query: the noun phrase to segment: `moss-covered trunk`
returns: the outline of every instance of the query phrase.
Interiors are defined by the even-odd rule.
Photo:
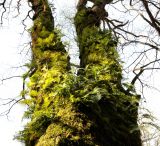
[[[84,90],[87,90],[87,96],[91,101],[92,106],[88,106],[86,110],[82,109],[92,122],[94,120],[94,127],[92,130],[95,140],[98,144],[102,146],[141,146],[140,131],[137,124],[139,96],[135,94],[132,94],[125,90],[124,89],[121,84],[122,76],[122,69],[118,53],[116,49],[117,44],[117,40],[113,39],[111,32],[107,30],[100,30],[100,21],[108,15],[104,8],[106,3],[110,3],[112,1],[100,0],[95,0],[92,8],[87,8],[85,2],[79,1],[83,3],[79,4],[77,8],[77,12],[75,18],[75,25],[76,29],[80,55],[80,65],[79,76],[85,77],[87,79],[87,83]]]
[[[30,80],[28,84],[30,98],[22,101],[29,106],[24,116],[30,120],[16,138],[25,143],[26,146],[141,146],[140,134],[137,123],[138,107],[139,98],[135,95],[127,94],[121,86],[122,72],[117,51],[116,50],[116,42],[109,31],[101,31],[99,27],[99,12],[88,10],[84,5],[79,7],[75,19],[75,23],[80,51],[81,71],[80,69],[77,77],[70,73],[70,67],[69,58],[60,39],[59,31],[54,28],[54,20],[47,0],[29,0],[35,13],[33,18],[34,22],[31,32],[32,44],[32,52],[33,56],[30,75]]]

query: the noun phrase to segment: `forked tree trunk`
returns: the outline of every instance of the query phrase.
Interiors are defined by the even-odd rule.
[[[34,24],[31,31],[33,60],[31,65],[34,70],[30,75],[30,81],[28,85],[30,98],[22,101],[29,106],[25,114],[25,116],[31,119],[31,120],[19,134],[18,139],[22,141],[28,146],[141,146],[140,133],[137,123],[139,97],[125,92],[121,85],[122,71],[118,54],[116,48],[117,42],[112,37],[111,33],[107,30],[101,31],[99,27],[100,21],[98,14],[93,12],[85,7],[85,5],[78,10],[75,19],[75,25],[77,33],[80,55],[81,69],[76,77],[70,71],[69,58],[60,39],[59,31],[54,28],[54,23],[52,14],[47,0],[30,0],[31,3],[35,12],[34,17]]]

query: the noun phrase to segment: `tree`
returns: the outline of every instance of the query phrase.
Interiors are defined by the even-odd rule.
[[[77,76],[72,75],[70,72],[70,68],[69,58],[60,39],[60,35],[54,26],[54,22],[51,10],[47,1],[45,0],[30,0],[34,14],[33,18],[34,24],[31,30],[32,44],[32,51],[33,55],[29,74],[30,78],[29,87],[29,94],[31,98],[22,101],[30,106],[25,114],[25,116],[30,118],[31,120],[19,134],[18,139],[24,141],[27,146],[38,145],[36,146],[45,145],[112,145],[131,145],[136,146],[141,145],[140,134],[137,123],[138,107],[139,96],[124,90],[121,84],[122,75],[121,74],[122,70],[118,54],[115,48],[117,44],[117,40],[113,38],[110,31],[100,29],[100,20],[106,17],[106,13],[105,9],[101,9],[101,2],[97,4],[91,9],[86,7],[83,3],[77,7],[77,13],[74,21],[76,29],[80,52],[80,69]]]
[[[139,73],[135,75],[129,86],[122,84],[122,67],[120,58],[116,49],[118,42],[118,35],[126,39],[123,46],[128,43],[137,43],[146,44],[136,40],[132,41],[129,37],[124,37],[124,33],[127,35],[131,35],[137,38],[142,37],[136,35],[128,30],[122,29],[127,23],[124,24],[117,20],[110,20],[104,7],[113,1],[100,0],[90,1],[95,4],[91,7],[87,7],[87,1],[83,0],[80,0],[77,7],[77,12],[74,18],[74,22],[76,30],[80,56],[80,67],[77,75],[71,74],[71,66],[68,54],[65,49],[65,45],[61,41],[61,36],[60,31],[54,25],[54,20],[50,6],[47,0],[28,0],[34,12],[33,21],[33,26],[30,30],[32,41],[32,61],[29,66],[29,70],[24,78],[29,77],[30,79],[28,86],[30,98],[25,99],[21,102],[29,106],[25,114],[25,117],[31,120],[19,134],[16,138],[22,141],[28,146],[36,145],[37,146],[45,145],[50,146],[56,145],[75,146],[89,145],[108,146],[116,145],[123,146],[142,146],[140,131],[137,123],[138,115],[138,111],[140,96],[136,94],[133,87],[135,82],[144,71],[145,65],[139,68]],[[102,29],[100,25],[101,21],[107,23],[110,30],[106,29]],[[147,66],[157,61],[156,59],[154,62],[147,63]],[[4,8],[5,1],[1,4]],[[145,17],[141,16],[150,24]],[[129,5],[133,5],[131,0]]]

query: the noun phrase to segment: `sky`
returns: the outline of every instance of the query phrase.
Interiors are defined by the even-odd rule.
[[[22,59],[18,53],[19,51],[17,47],[17,44],[19,44],[21,39],[17,32],[16,28],[16,24],[13,28],[13,24],[12,26],[0,28],[0,36],[1,44],[0,49],[1,47],[0,60],[0,78],[3,78],[14,75],[18,75],[20,71],[16,72],[16,70],[11,68],[20,64],[19,62],[23,60]],[[13,135],[14,137],[16,131],[17,133],[21,128],[22,130],[22,116],[25,108],[19,105],[16,105],[11,111],[8,117],[4,116],[0,116],[0,129],[1,129],[0,133],[1,145],[8,146],[22,146],[22,144],[18,142],[13,140]],[[16,79],[7,80],[0,84],[0,98],[3,99],[14,98],[18,98],[18,96],[22,88],[22,83],[21,79],[18,78],[14,78]],[[1,112],[9,108],[7,107],[9,106],[0,106],[0,110]],[[3,103],[7,102],[9,100],[4,100]],[[0,104],[2,104],[2,100],[0,100]]]
[[[0,47],[1,52],[0,55],[0,78],[11,77],[9,76],[15,75],[19,75],[26,71],[24,70],[16,67],[23,65],[26,61],[30,60],[29,59],[29,55],[27,55],[27,50],[24,50],[24,44],[28,42],[29,40],[29,36],[28,34],[20,35],[23,31],[23,27],[24,26],[20,25],[20,21],[15,19],[11,19],[10,21],[6,21],[5,25],[2,27],[0,27],[0,38],[1,42]],[[0,133],[1,145],[8,146],[23,146],[23,144],[14,140],[13,139],[14,136],[18,131],[23,129],[24,122],[22,119],[23,114],[26,108],[27,107],[25,107],[21,105],[16,105],[11,111],[8,117],[4,116],[0,116]],[[7,80],[0,84],[0,99],[17,98],[18,98],[19,94],[22,89],[22,82],[21,78],[12,78],[14,79]],[[143,105],[153,111],[156,116],[160,118],[160,110],[159,106],[160,100],[160,93],[154,90],[148,90],[145,92],[146,96],[146,103],[143,103]],[[56,13],[55,15],[57,20],[58,19],[59,19],[63,25],[63,19],[60,19],[60,16],[63,14],[64,6],[66,10],[66,15],[73,11],[72,7],[73,8],[76,4],[76,0],[63,1],[65,0],[55,0]],[[156,82],[160,80],[159,73],[155,73],[155,78],[150,80],[156,87],[160,87],[160,82]],[[5,111],[8,107],[6,106],[0,106],[0,111]],[[73,52],[73,50],[70,50],[70,54],[74,55],[78,52],[74,53]],[[8,100],[3,100],[3,104],[4,103]]]

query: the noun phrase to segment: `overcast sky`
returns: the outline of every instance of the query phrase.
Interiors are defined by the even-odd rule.
[[[0,46],[1,50],[0,57],[0,78],[7,77],[13,75],[18,75],[24,71],[18,68],[16,69],[12,67],[21,66],[28,57],[19,53],[23,50],[21,45],[29,40],[27,35],[21,36],[20,34],[22,31],[22,26],[20,26],[20,22],[14,19],[0,28],[0,38],[1,42]],[[0,133],[1,145],[6,146],[23,146],[23,144],[13,140],[13,135],[21,129],[23,129],[23,126],[22,117],[25,109],[26,108],[20,105],[16,105],[11,111],[8,117],[8,119],[5,115],[4,117],[0,117]],[[8,80],[3,83],[3,85],[0,85],[0,97],[1,99],[14,98],[18,98],[19,93],[22,89],[22,80],[18,78],[13,78],[15,79]],[[159,106],[160,100],[160,94],[156,91],[154,91],[148,90],[147,95],[146,97],[150,97],[151,98],[147,98],[147,102],[145,105],[153,111],[156,115],[160,115],[160,110]],[[58,17],[62,14],[62,10],[64,10],[64,6],[67,11],[72,11],[69,9],[75,6],[76,1],[74,0],[70,0],[66,1],[62,0],[59,0],[55,2],[56,4],[57,12],[56,17]],[[160,87],[160,83],[152,79],[152,82],[154,82],[155,86]],[[2,111],[4,110],[8,107],[4,106],[6,107],[0,107],[1,112]],[[156,75],[159,82],[160,79],[158,73]]]
[[[11,68],[14,66],[18,66],[20,61],[22,61],[22,59],[18,53],[19,52],[17,44],[20,44],[21,38],[17,33],[18,31],[14,28],[16,28],[16,23],[14,27],[12,23],[12,25],[13,26],[0,28],[0,38],[1,42],[0,49],[1,47],[0,60],[0,78],[4,78],[8,76],[16,75],[20,74],[14,69]],[[1,145],[8,146],[21,146],[23,145],[15,141],[13,141],[13,136],[18,130],[22,129],[22,125],[21,121],[24,110],[25,109],[21,106],[16,105],[13,109],[9,115],[8,118],[5,116],[1,116],[0,119],[0,129],[1,129],[0,133],[1,141]],[[0,85],[0,97],[1,99],[14,98],[18,98],[18,96],[22,88],[22,82],[20,79],[16,78],[14,79],[8,80],[4,82],[4,83]],[[1,112],[9,108],[7,107],[9,106],[1,106],[0,109]],[[8,101],[6,100],[5,99],[4,103]],[[0,102],[2,105],[2,99]]]

